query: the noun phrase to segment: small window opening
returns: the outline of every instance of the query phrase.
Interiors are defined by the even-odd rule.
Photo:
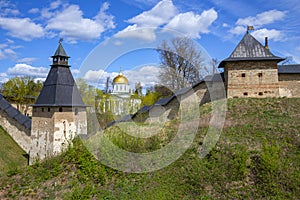
[[[248,96],[248,92],[244,92],[243,94],[244,96]]]
[[[262,78],[260,77],[262,77],[262,73],[258,73],[258,77]]]
[[[242,77],[246,77],[246,74],[244,73],[241,74]]]
[[[78,115],[78,108],[75,108],[75,115]]]
[[[66,137],[66,123],[67,122],[63,121],[64,130],[63,131],[65,139]]]
[[[62,107],[59,107],[59,112],[62,112],[63,111]]]
[[[259,92],[259,96],[262,96],[263,94],[263,92]]]
[[[48,107],[48,111],[49,113],[51,109],[49,108],[51,107]]]
[[[44,108],[40,109],[43,111],[41,112],[44,112]]]

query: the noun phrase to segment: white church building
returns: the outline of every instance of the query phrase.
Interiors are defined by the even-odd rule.
[[[122,116],[129,114],[135,113],[140,107],[141,103],[141,99],[138,98],[133,96],[134,91],[130,86],[128,79],[122,74],[122,70],[121,68],[119,74],[115,77],[114,78],[112,84],[112,89],[109,93],[111,98],[107,98],[105,103],[103,107],[103,112],[111,112],[113,115]]]

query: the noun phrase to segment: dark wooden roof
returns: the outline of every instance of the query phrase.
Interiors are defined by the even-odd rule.
[[[272,54],[270,50],[264,46],[258,41],[247,31],[247,32],[229,57],[221,62],[219,66],[221,68],[225,66],[223,65],[227,62],[242,61],[250,61],[267,60],[271,60],[279,62],[284,60],[284,58],[281,58]]]
[[[157,101],[152,105],[156,106],[165,106],[166,105],[175,98],[177,97],[174,95],[172,95],[172,96],[164,98],[162,98]]]
[[[278,65],[278,73],[281,74],[300,74],[300,64],[294,64],[290,65]]]
[[[31,119],[24,115],[18,110],[15,108],[7,101],[5,99],[2,95],[1,93],[0,96],[0,110],[3,110],[9,116],[13,119],[15,119],[19,124],[23,125],[26,129],[30,130],[31,128]]]
[[[68,57],[69,59],[69,57],[66,53],[63,47],[61,42],[59,42],[59,47],[58,45],[57,49],[52,57],[60,56],[63,57]]]
[[[52,65],[41,92],[36,102],[33,106],[38,107],[44,106],[48,106],[79,107],[85,107],[80,94],[78,90],[75,82],[70,70],[69,65],[66,65],[57,63],[53,63]],[[61,57],[68,57],[60,42],[54,56]]]
[[[220,74],[209,75],[197,83],[191,86],[184,88],[183,88],[178,91],[173,95],[169,97],[163,98],[162,98],[157,101],[151,106],[145,106],[143,107],[139,110],[136,112],[147,112],[153,108],[151,107],[158,106],[165,106],[170,103],[173,99],[177,98],[181,99],[179,97],[189,92],[190,91],[195,89],[198,85],[203,84],[206,82],[224,82],[224,73],[220,73]]]

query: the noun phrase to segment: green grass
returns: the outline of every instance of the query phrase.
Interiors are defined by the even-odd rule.
[[[300,141],[299,137],[300,123],[299,109],[300,105],[300,99],[232,99],[228,100],[228,108],[225,127],[217,144],[202,160],[198,155],[199,146],[202,142],[207,130],[207,125],[202,123],[190,148],[175,162],[164,168],[153,172],[137,174],[127,173],[114,170],[99,163],[84,147],[81,141],[76,139],[73,146],[61,155],[38,164],[0,176],[0,199],[5,198],[17,199],[21,197],[29,199],[174,199],[297,199],[300,195]],[[131,136],[127,136],[116,128],[112,128],[103,134],[109,138],[117,145],[123,148],[137,152],[151,151],[174,137],[171,133],[163,131],[164,139],[156,138],[141,140],[137,142]],[[200,108],[201,120],[206,119],[210,116],[210,105],[208,104]],[[173,121],[165,126],[165,131],[176,130],[178,121]],[[153,144],[154,148],[149,144]]]
[[[0,175],[5,173],[11,170],[15,170],[18,168],[23,167],[27,165],[27,158],[25,157],[25,153],[15,142],[6,132],[0,125]]]

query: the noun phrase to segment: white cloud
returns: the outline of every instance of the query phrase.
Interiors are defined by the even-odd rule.
[[[57,13],[52,11],[56,9],[61,5],[62,5],[62,4],[61,0],[56,0],[58,1],[51,2],[49,7],[45,8],[44,7],[41,11],[41,16],[44,18],[48,18],[48,19],[52,17],[55,17],[56,14]]]
[[[285,39],[285,34],[281,31],[273,29],[269,29],[263,28],[264,29],[259,29],[254,31],[251,33],[255,38],[261,42],[263,42],[266,36],[267,37],[271,40],[278,41],[286,40]],[[236,26],[236,27],[228,31],[231,33],[236,35],[240,35],[245,33],[246,32],[246,28],[242,26]]]
[[[203,11],[200,15],[193,12],[179,13],[177,8],[176,8],[171,0],[163,0],[158,3],[151,9],[140,14],[126,21],[132,24],[117,33],[114,37],[121,38],[134,38],[143,40],[148,41],[154,41],[156,38],[156,34],[155,32],[159,27],[164,28],[164,31],[173,30],[185,34],[190,37],[195,38],[200,38],[200,33],[209,33],[209,26],[216,20],[218,16],[217,12],[213,9]]]
[[[39,9],[37,8],[31,8],[28,12],[28,13],[33,14],[35,14],[39,12]]]
[[[0,60],[9,58],[12,59],[16,58],[17,54],[13,49],[13,47],[8,45],[9,44],[0,44]]]
[[[7,8],[2,11],[2,15],[6,16],[7,15],[14,15],[15,16],[20,14],[20,11],[16,9],[8,8]]]
[[[8,75],[19,76],[32,76],[41,78],[45,78],[47,75],[49,71],[49,68],[39,67],[34,67],[30,65],[22,63],[18,64],[17,63],[14,67],[10,68],[8,68],[7,73]]]
[[[226,28],[230,26],[226,23],[224,23],[223,22],[222,27]]]
[[[280,41],[283,40],[284,36],[282,32],[274,29],[269,30],[264,28],[264,29],[257,30],[252,33],[253,36],[257,39],[262,42],[264,41],[265,37],[267,37],[272,40],[276,41]]]
[[[162,0],[150,10],[142,13],[128,20],[128,22],[135,24],[142,27],[145,26],[152,27],[156,27],[166,23],[176,14],[177,10],[175,6],[173,4],[171,0]]]
[[[211,10],[206,10],[201,13],[201,15],[196,14],[192,12],[181,13],[174,17],[164,28],[175,30],[179,32],[183,33],[190,37],[195,38],[200,38],[200,33],[209,33],[209,26],[216,20],[218,16],[217,12],[213,9],[209,9]]]
[[[0,44],[0,49],[6,48],[8,45],[9,44]]]
[[[126,76],[132,89],[134,89],[134,87],[135,83],[140,82],[142,86],[151,86],[155,85],[158,81],[158,77],[160,68],[156,66],[152,66],[148,65],[150,66],[144,66],[136,69],[128,70],[123,71],[123,75]],[[90,70],[85,74],[83,78],[88,82],[92,84],[96,84],[101,87],[104,87],[106,82],[107,77],[109,77],[111,81],[120,73],[118,72],[114,72],[110,73],[101,69],[97,71],[95,70]]]
[[[268,37],[273,40],[276,41],[282,40],[284,38],[284,34],[281,31],[273,29],[269,30],[265,28],[260,28],[262,27],[280,20],[283,20],[286,15],[286,12],[282,11],[274,10],[270,10],[258,14],[255,16],[250,16],[245,18],[241,18],[236,21],[236,26],[233,28],[229,30],[229,32],[235,35],[240,35],[245,33],[246,32],[246,28],[249,24],[249,26],[253,26],[255,30],[253,34],[257,39],[262,41],[265,37]]]
[[[50,12],[50,9],[49,8],[46,8],[42,9],[41,13],[41,17],[45,18],[49,18],[54,17],[55,13],[54,12]]]
[[[1,44],[0,45],[0,60],[5,59],[11,59],[15,60],[17,57],[18,56],[16,51],[14,50],[17,49],[21,48],[23,47],[19,45],[15,45],[13,40],[7,39],[6,38],[6,42]]]
[[[4,83],[8,81],[9,80],[7,74],[5,73],[0,73],[0,83]]]
[[[14,57],[16,56],[16,52],[12,49],[7,48],[2,51],[7,55],[11,55],[9,56]]]
[[[276,10],[270,10],[256,15],[255,17],[251,16],[246,18],[240,19],[235,23],[238,25],[250,25],[255,27],[253,28],[259,28],[265,25],[270,24],[276,21],[281,20],[285,17],[285,12]]]
[[[50,5],[50,9],[56,9],[62,4],[61,0],[56,0],[58,1],[51,2]]]
[[[160,1],[161,0],[130,0],[132,1],[125,0],[121,0],[124,1],[126,3],[135,5],[137,7],[142,8],[144,4],[145,5],[150,5],[148,6],[154,5]]]
[[[149,87],[149,86],[153,86],[159,82],[158,78],[160,70],[160,68],[156,66],[148,65],[147,66],[143,66],[139,68],[135,69],[129,70],[124,71],[123,73],[128,79],[130,84],[133,85],[138,82],[141,82],[141,85]]]
[[[17,62],[22,63],[30,64],[36,60],[37,59],[32,57],[28,57],[26,58],[22,58],[17,60]]]
[[[20,12],[17,8],[16,10],[16,5],[10,1],[6,0],[1,0],[0,3],[0,10],[1,8],[0,16],[6,16],[11,15],[15,16],[20,14]]]
[[[104,2],[98,13],[94,18],[96,21],[97,22],[102,25],[105,29],[111,29],[115,28],[114,20],[114,16],[110,15],[109,15],[105,12],[109,9],[109,5],[110,6],[108,2]]]
[[[55,16],[49,19],[46,28],[48,30],[55,30],[60,32],[60,36],[65,37],[67,41],[75,43],[78,40],[87,40],[98,39],[104,31],[115,27],[113,20],[114,17],[105,13],[109,6],[109,3],[104,3],[101,8],[99,12],[94,19],[84,18],[83,13],[80,9],[78,5],[70,5],[63,9],[62,11],[56,12]],[[52,14],[48,12],[47,16],[51,16]]]
[[[119,74],[117,73],[109,73],[101,69],[97,71],[95,70],[90,70],[87,72],[86,73],[83,78],[87,81],[91,83],[97,83],[101,84],[105,83],[107,77],[111,77],[109,78],[111,79]]]
[[[153,41],[156,39],[155,30],[158,27],[167,23],[170,19],[176,15],[177,11],[177,9],[173,4],[171,0],[163,0],[159,2],[153,7],[153,8],[147,11],[145,11],[138,15],[126,21],[133,24],[118,32],[115,36],[117,38],[134,38],[147,41]]]
[[[123,30],[118,32],[115,36],[117,38],[132,38],[139,39],[147,41],[153,41],[156,39],[155,28],[148,28],[144,27],[144,28],[139,27],[135,24],[130,26],[129,26],[124,29]]]
[[[236,35],[240,35],[245,33],[246,32],[246,28],[243,26],[236,26],[236,27],[229,30],[229,32]]]
[[[13,37],[25,40],[25,41],[29,41],[35,38],[39,38],[44,37],[45,33],[42,26],[39,24],[34,23],[31,19],[27,18],[10,18],[0,17],[0,27],[5,30],[9,31],[8,34]]]

